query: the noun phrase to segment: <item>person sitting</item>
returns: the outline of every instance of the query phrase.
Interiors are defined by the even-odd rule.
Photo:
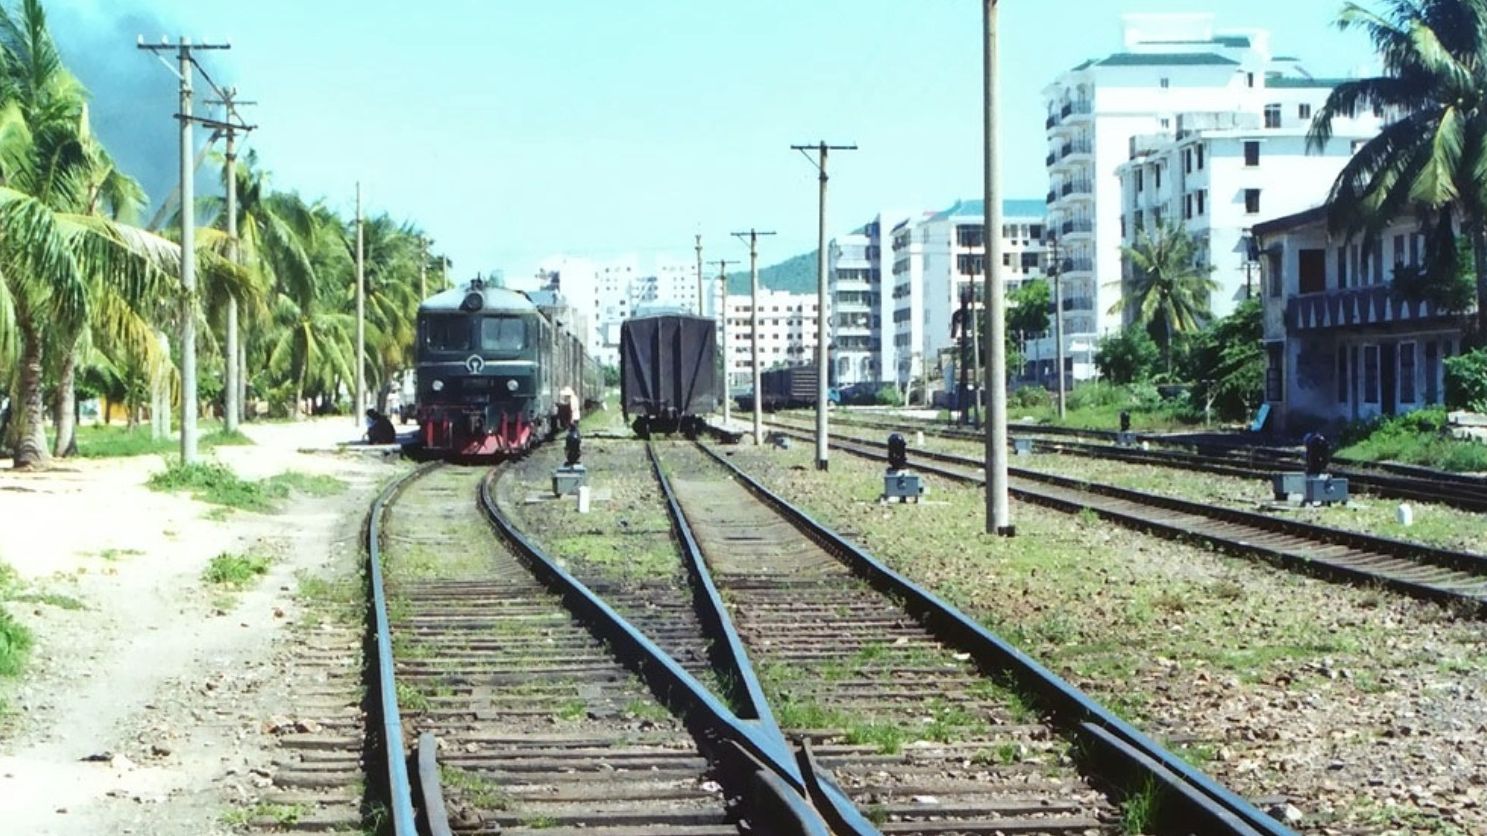
[[[369,408],[366,412],[367,424],[368,428],[365,437],[369,444],[391,444],[396,442],[396,431],[390,419],[373,408]]]

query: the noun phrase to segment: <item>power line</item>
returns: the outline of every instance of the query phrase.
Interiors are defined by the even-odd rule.
[[[763,442],[762,421],[762,401],[761,397],[762,377],[759,349],[758,254],[757,245],[759,236],[772,236],[777,233],[770,231],[762,231],[752,228],[746,232],[731,233],[742,240],[747,236],[750,252],[751,343],[752,417],[754,439],[756,447],[761,446]],[[725,370],[729,361],[725,360]]]
[[[816,456],[817,469],[826,470],[829,465],[827,410],[829,379],[829,352],[827,318],[828,310],[826,229],[827,161],[831,150],[858,150],[856,145],[831,145],[822,140],[813,145],[792,145],[791,149],[800,151],[819,171],[818,223],[818,335],[817,358],[818,386]],[[808,151],[815,151],[817,156],[813,159]]]
[[[194,205],[193,124],[211,121],[192,117],[192,68],[195,64],[192,52],[200,50],[226,50],[229,44],[192,44],[183,36],[173,45],[167,37],[158,44],[145,44],[141,35],[137,40],[137,48],[161,57],[161,53],[175,51],[178,60],[179,110],[175,117],[180,123],[179,158],[180,167],[181,266],[182,303],[180,330],[181,350],[181,425],[180,448],[182,465],[195,464],[198,459],[195,330],[196,299]]]

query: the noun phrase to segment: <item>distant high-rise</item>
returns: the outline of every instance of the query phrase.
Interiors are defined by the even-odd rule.
[[[1062,74],[1046,88],[1049,192],[1046,197],[1050,229],[1058,236],[1063,269],[1062,290],[1066,341],[1086,345],[1121,326],[1122,317],[1108,313],[1122,294],[1122,243],[1131,239],[1121,232],[1122,215],[1137,209],[1127,205],[1135,188],[1123,195],[1119,167],[1153,147],[1147,138],[1161,136],[1180,144],[1194,125],[1219,125],[1228,118],[1236,128],[1280,124],[1291,130],[1325,97],[1328,85],[1311,79],[1295,58],[1271,56],[1269,33],[1263,30],[1218,30],[1212,14],[1123,15],[1123,51],[1084,62]],[[1239,177],[1229,192],[1208,191],[1204,205],[1253,205],[1252,187],[1261,189],[1261,211],[1242,213],[1274,217],[1265,204],[1264,186],[1243,186]],[[1173,171],[1169,160],[1160,163],[1163,193],[1182,200],[1199,185],[1187,183],[1186,172]],[[1216,300],[1216,311],[1232,306],[1232,280],[1224,276],[1227,297]],[[1088,377],[1094,370],[1076,365],[1076,377]],[[1142,223],[1152,223],[1152,211],[1142,206]],[[1171,200],[1159,208],[1170,218]],[[1149,176],[1131,168],[1132,178]]]

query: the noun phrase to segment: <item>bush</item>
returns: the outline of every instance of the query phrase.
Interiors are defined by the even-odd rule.
[[[1445,360],[1445,394],[1446,404],[1453,409],[1464,409],[1474,412],[1487,413],[1487,349],[1480,348]]]
[[[1043,386],[1031,385],[1020,388],[1013,392],[1009,402],[1011,408],[1027,410],[1048,408],[1053,405],[1053,394]]]
[[[902,398],[897,386],[885,385],[877,390],[875,397],[875,403],[879,405],[894,406],[902,406]]]
[[[1112,383],[1123,384],[1151,379],[1155,373],[1160,357],[1159,349],[1143,327],[1129,327],[1119,333],[1100,338],[1095,356],[1095,362],[1102,375]]]

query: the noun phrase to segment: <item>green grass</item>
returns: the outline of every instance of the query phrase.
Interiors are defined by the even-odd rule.
[[[1159,799],[1157,785],[1152,779],[1148,779],[1143,785],[1124,799],[1122,810],[1122,829],[1124,833],[1133,835],[1149,833],[1155,821]]]
[[[229,826],[240,827],[246,826],[254,822],[266,820],[280,826],[290,826],[296,824],[308,811],[308,807],[300,804],[273,804],[261,802],[251,806],[238,808],[229,811],[222,816],[223,822]]]
[[[241,589],[267,572],[271,562],[269,558],[257,555],[241,555],[224,552],[213,558],[204,571],[202,577],[207,583]]]
[[[174,434],[160,439],[152,439],[149,425],[142,425],[131,428],[108,425],[83,425],[76,430],[79,456],[86,458],[105,458],[170,453],[179,449],[179,436]],[[201,433],[198,442],[200,449],[210,449],[218,446],[239,445],[249,445],[253,443],[248,437],[240,432],[229,433],[219,428]]]
[[[19,675],[23,669],[27,658],[34,643],[34,637],[29,628],[17,621],[4,608],[0,606],[0,677],[14,677]]]
[[[42,604],[73,611],[87,609],[81,600],[74,597],[58,593],[48,592],[29,592],[13,595],[10,600],[18,602]]]
[[[440,765],[441,782],[444,788],[451,790],[464,802],[481,810],[492,811],[502,811],[509,810],[513,802],[511,795],[491,779],[476,773],[457,768]]]
[[[259,481],[243,479],[221,462],[199,462],[191,465],[169,462],[166,469],[152,475],[146,485],[153,490],[171,492],[189,492],[195,499],[228,508],[264,512],[272,510],[293,492],[316,496],[330,495],[345,490],[345,484],[334,477],[306,474],[290,471]]]
[[[1363,461],[1390,461],[1436,468],[1456,472],[1472,472],[1487,471],[1487,444],[1453,438],[1447,432],[1447,414],[1445,408],[1431,408],[1350,427],[1344,432],[1344,441],[1347,445],[1338,451],[1338,458]]]

